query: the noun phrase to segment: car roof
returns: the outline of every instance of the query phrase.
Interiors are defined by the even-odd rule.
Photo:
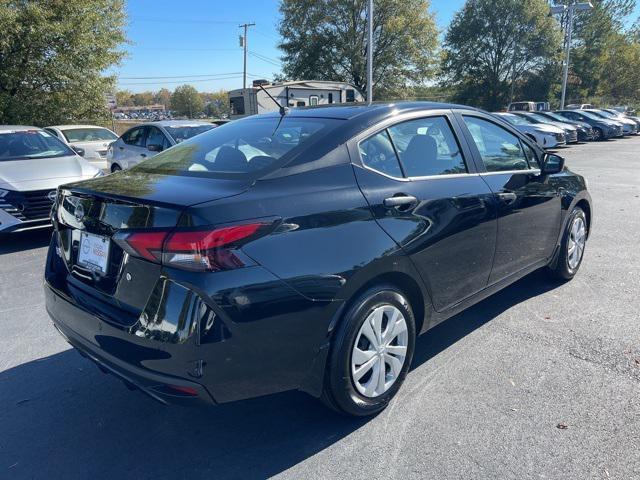
[[[109,129],[106,127],[96,125],[80,124],[73,124],[71,125],[56,125],[45,127],[46,128],[56,128],[60,130],[74,129],[85,128],[92,128]]]
[[[369,103],[365,102],[355,103],[333,104],[304,107],[298,107],[288,110],[287,116],[293,117],[322,118],[330,118],[346,120],[350,120],[359,118],[366,121],[375,122],[385,118],[408,112],[431,110],[452,109],[479,110],[472,107],[456,104],[420,101],[400,101],[396,102],[375,102]],[[275,111],[260,115],[264,116],[278,117],[280,112]]]
[[[34,126],[14,125],[0,125],[0,131],[23,131],[36,130],[40,130],[40,128]]]
[[[161,121],[146,122],[137,126],[147,125],[151,125],[163,127],[177,126],[202,125],[207,125],[216,126],[210,122],[201,121],[195,120],[159,120]]]

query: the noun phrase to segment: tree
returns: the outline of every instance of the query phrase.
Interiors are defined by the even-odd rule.
[[[47,125],[76,120],[102,117],[107,114],[105,96],[114,90],[114,77],[104,75],[105,70],[117,64],[123,56],[123,51],[119,48],[125,40],[124,30],[125,18],[123,0],[43,0],[35,1],[13,0],[0,0],[0,94],[0,123]]]
[[[153,104],[155,101],[155,93],[149,91],[142,92],[133,94],[132,98],[134,106],[144,106]]]
[[[457,101],[494,110],[501,108],[513,98],[534,98],[522,87],[556,63],[561,51],[561,38],[557,22],[549,16],[549,4],[544,0],[468,0],[463,7],[454,17],[445,35],[442,69],[442,84],[454,87],[456,92],[454,96]],[[545,98],[548,92],[538,91],[538,98]]]
[[[364,93],[366,89],[366,53],[367,49],[366,16],[366,0],[282,0],[280,6],[282,18],[278,29],[283,39],[279,46],[284,53],[283,62],[284,76],[293,79],[346,81],[351,83]],[[429,10],[429,0],[376,0],[373,19],[374,35],[374,64],[373,79],[376,99],[394,95],[402,88],[422,83],[433,76],[436,65],[436,51],[438,44],[438,34],[433,15]]]
[[[181,115],[192,117],[202,112],[204,107],[204,103],[197,90],[193,86],[185,84],[176,88],[171,97],[171,108]]]
[[[230,115],[230,108],[228,94],[225,90],[221,90],[214,93],[205,93],[201,94],[205,105],[205,112],[207,116],[220,119],[224,115]]]
[[[171,93],[168,89],[164,88],[163,88],[156,92],[154,99],[155,103],[161,104],[164,105],[165,109],[168,109],[170,106],[171,97]]]
[[[133,106],[133,93],[128,90],[120,90],[115,93],[116,98],[116,102],[118,107],[125,106]]]
[[[613,86],[619,79],[612,76],[613,70],[622,73],[637,71],[635,64],[625,64],[625,59],[629,60],[633,58],[632,50],[633,34],[627,35],[624,31],[627,17],[633,12],[636,0],[592,0],[593,9],[575,15],[567,97],[570,102],[579,102],[597,96],[614,97],[619,94],[619,86]],[[569,4],[570,0],[553,0],[556,5]],[[564,29],[567,24],[567,16],[563,15],[560,20]],[[616,64],[615,56],[619,54],[620,63]]]

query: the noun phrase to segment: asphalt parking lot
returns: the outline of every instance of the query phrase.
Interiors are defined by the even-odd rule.
[[[581,270],[572,282],[558,283],[537,272],[430,331],[419,339],[413,368],[400,394],[388,409],[375,418],[354,420],[336,415],[305,394],[293,392],[207,409],[160,406],[137,391],[132,392],[71,350],[51,325],[44,308],[41,280],[49,232],[19,234],[0,243],[0,478],[189,478],[396,478],[623,479],[640,478],[640,193],[640,141],[637,137],[561,149],[569,167],[587,178],[594,203],[595,220]]]

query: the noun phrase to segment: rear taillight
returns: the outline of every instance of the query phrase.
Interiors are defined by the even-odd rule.
[[[118,234],[113,238],[125,251],[131,255],[143,258],[153,262],[187,270],[198,271],[212,271],[227,270],[244,266],[243,256],[238,254],[237,249],[246,243],[270,232],[273,223],[258,222],[217,228],[210,227],[199,229],[164,231],[142,231]]]

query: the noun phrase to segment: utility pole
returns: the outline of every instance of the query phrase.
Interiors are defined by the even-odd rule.
[[[248,27],[255,26],[255,23],[246,23],[239,26],[239,28],[244,28],[244,33],[240,40],[240,46],[242,46],[244,50],[244,58],[243,79],[243,90],[247,89],[246,88],[247,70],[247,35]]]
[[[373,0],[368,0],[367,19],[368,42],[367,45],[367,101],[372,103],[373,99],[373,7]]]
[[[561,109],[565,109],[566,92],[567,88],[569,64],[570,60],[570,53],[572,38],[573,23],[575,11],[585,11],[593,8],[593,5],[589,2],[583,2],[579,3],[573,3],[568,6],[562,5],[551,7],[551,14],[561,14],[566,11],[568,16],[566,29],[565,30],[565,57],[563,69],[563,74],[561,100]]]

